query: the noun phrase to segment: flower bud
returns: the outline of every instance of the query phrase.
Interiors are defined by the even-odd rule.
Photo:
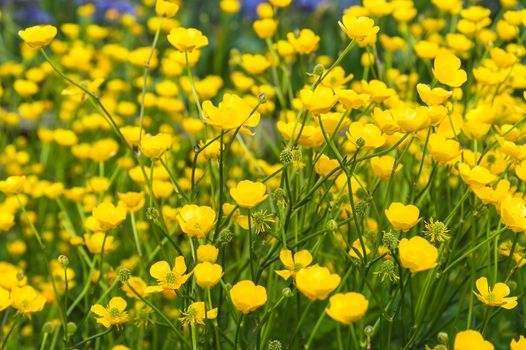
[[[268,344],[268,350],[280,350],[282,349],[282,345],[280,341],[278,340],[270,340]]]
[[[59,263],[64,267],[67,267],[69,264],[69,259],[68,257],[64,255],[60,255],[58,258]]]
[[[295,294],[293,292],[290,288],[286,287],[288,288],[283,288],[282,291],[282,295],[287,298],[291,297]]]
[[[71,336],[75,334],[77,330],[77,326],[76,324],[72,322],[68,322],[66,327],[68,336]]]
[[[53,332],[53,326],[52,322],[45,322],[42,329],[43,333],[45,333],[49,334]]]
[[[438,341],[442,344],[446,344],[445,345],[449,344],[449,337],[447,333],[445,332],[439,332],[437,336]]]
[[[262,104],[266,103],[268,99],[266,94],[263,92],[261,92],[258,96],[258,100],[260,104]]]
[[[367,325],[364,329],[364,334],[369,338],[370,338],[374,335],[375,331],[373,326],[369,325]]]
[[[322,76],[324,74],[325,68],[323,65],[319,64],[318,64],[314,67],[313,71],[313,75],[320,76]]]
[[[126,268],[122,267],[118,269],[118,273],[117,271],[119,281],[124,284],[127,283],[131,276],[131,274],[129,270]]]

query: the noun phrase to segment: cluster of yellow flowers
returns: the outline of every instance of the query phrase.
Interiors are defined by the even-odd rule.
[[[221,23],[204,16],[190,28],[191,3],[173,0],[143,0],[133,15],[108,11],[106,26],[95,22],[95,4],[78,7],[78,23],[44,24],[20,30],[20,60],[0,61],[0,179],[0,272],[0,310],[5,330],[1,348],[79,348],[93,345],[97,348],[279,349],[283,348],[420,349],[526,349],[524,318],[526,247],[526,7],[514,0],[501,0],[496,13],[475,1],[433,0],[421,7],[411,0],[364,0],[318,28],[289,28],[295,10],[292,0],[270,0],[259,5],[251,25],[237,42],[234,21],[243,19],[239,0],[220,0]],[[243,52],[233,46],[254,47],[254,52]],[[244,35],[253,37],[242,46]],[[333,18],[330,6],[324,15]],[[300,18],[301,27],[310,23]]]

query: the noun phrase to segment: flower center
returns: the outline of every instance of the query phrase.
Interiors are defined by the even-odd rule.
[[[177,280],[177,276],[172,272],[168,272],[166,276],[166,282],[169,284],[174,284]]]
[[[118,317],[120,313],[118,309],[116,308],[111,308],[109,311],[109,313],[112,318],[116,318]]]

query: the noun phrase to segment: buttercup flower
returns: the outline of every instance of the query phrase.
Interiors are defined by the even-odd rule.
[[[453,54],[448,52],[441,53],[435,58],[434,63],[433,73],[436,79],[441,83],[447,85],[451,87],[458,87],[462,85],[467,79],[467,75],[464,70],[460,69],[461,63],[460,59]]]
[[[286,280],[292,276],[293,278],[297,272],[306,267],[312,262],[312,256],[308,250],[302,250],[294,253],[294,258],[291,251],[285,249],[280,251],[280,259],[286,270],[276,270],[275,272],[281,277]]]
[[[100,226],[101,230],[107,231],[112,229],[118,226],[121,222],[125,220],[126,216],[126,209],[121,206],[115,206],[111,203],[103,202],[93,209],[92,214],[95,219],[96,219]]]
[[[205,288],[211,288],[217,284],[221,278],[223,274],[223,270],[220,264],[213,264],[209,262],[202,262],[195,266],[193,271],[196,282],[200,287]]]
[[[230,189],[230,194],[232,197],[241,208],[253,208],[265,200],[269,196],[266,193],[267,189],[264,183],[259,182],[255,182],[248,180],[243,180],[238,183],[236,187]]]
[[[501,203],[500,208],[500,217],[502,222],[510,229],[515,232],[526,232],[526,205],[523,199],[516,197],[505,198]]]
[[[127,306],[127,302],[123,298],[119,297],[113,297],[109,302],[107,308],[99,304],[92,305],[90,310],[98,316],[96,319],[97,322],[107,328],[109,328],[114,325],[118,327],[124,323],[128,322],[129,318],[128,314],[125,310]]]
[[[333,93],[332,89],[323,86],[319,86],[313,91],[309,88],[302,89],[300,92],[300,97],[301,101],[306,109],[312,113],[316,115],[323,113],[327,113],[336,103],[338,100],[338,96]]]
[[[470,350],[474,349],[481,350],[494,350],[494,346],[488,341],[484,339],[482,335],[478,331],[472,330],[465,330],[467,331],[462,331],[456,334],[454,344],[454,350]]]
[[[187,309],[183,314],[183,317],[180,317],[180,320],[185,324],[195,325],[196,324],[205,325],[205,319],[214,319],[217,317],[218,309],[216,308],[206,310],[205,303],[201,301],[198,302],[194,302],[189,305]]]
[[[175,16],[179,9],[178,5],[172,2],[164,0],[156,0],[155,7],[155,11],[158,16],[167,17],[171,17]]]
[[[310,266],[300,270],[296,273],[296,286],[301,293],[311,300],[325,300],[331,292],[335,290],[340,283],[341,279],[339,275],[331,273],[328,268],[319,266],[319,265]]]
[[[161,133],[154,136],[147,136],[141,139],[140,149],[145,156],[149,158],[157,159],[163,156],[165,152],[171,148],[173,143],[173,139],[171,135],[163,133]]]
[[[521,335],[518,341],[514,339],[511,340],[510,346],[510,350],[522,350],[526,349],[526,339],[525,337]]]
[[[204,47],[208,45],[208,38],[201,33],[198,29],[192,28],[188,28],[178,27],[172,29],[167,37],[169,43],[173,45],[176,49],[182,52],[187,52],[189,53],[196,49]]]
[[[175,260],[174,266],[171,270],[169,263],[165,261],[160,261],[153,264],[150,268],[150,275],[159,281],[157,286],[148,286],[145,291],[147,294],[159,292],[166,290],[176,291],[188,280],[191,275],[186,273],[187,267],[183,256],[178,256]]]
[[[243,126],[254,127],[259,124],[260,114],[243,99],[236,95],[228,93],[225,93],[222,100],[217,107],[213,105],[211,101],[204,101],[202,105],[205,121],[209,124],[223,130],[227,130],[239,128]]]
[[[2,192],[9,195],[10,194],[18,194],[23,192],[25,183],[26,181],[26,177],[24,176],[11,176],[4,180],[0,181],[0,192]]]
[[[46,300],[44,296],[36,291],[33,287],[29,286],[18,287],[16,286],[11,289],[10,297],[11,301],[11,306],[15,309],[20,313],[27,316],[33,313],[41,311],[45,307]]]
[[[217,259],[219,253],[219,249],[214,246],[210,244],[203,244],[205,245],[200,245],[197,249],[197,257],[199,261],[203,262],[207,262],[214,263]]]
[[[255,310],[265,304],[267,300],[267,295],[266,290],[263,286],[255,285],[252,281],[248,280],[244,280],[235,284],[230,290],[230,295],[232,302],[236,308],[244,314],[247,314]]]
[[[339,24],[341,28],[349,38],[355,40],[359,42],[363,41],[367,38],[374,35],[379,31],[379,27],[374,25],[374,20],[368,17],[357,17],[347,14],[342,17],[341,23],[340,21]]]
[[[423,238],[418,236],[415,236],[410,239],[404,238],[399,242],[399,253],[402,266],[410,270],[414,273],[431,269],[437,265],[438,251],[433,245]]]
[[[26,44],[33,48],[39,49],[48,45],[54,39],[57,34],[57,28],[51,25],[39,25],[27,28],[18,32],[18,34]]]
[[[493,289],[489,288],[488,281],[486,277],[481,277],[476,281],[476,285],[478,292],[473,291],[478,300],[487,305],[495,307],[496,306],[501,307],[505,309],[511,309],[515,308],[518,304],[517,297],[507,297],[510,293],[510,289],[505,283],[499,282],[494,285]]]
[[[325,310],[329,316],[335,320],[343,324],[348,325],[363,318],[368,308],[368,301],[362,293],[349,292],[347,293],[338,293],[330,297],[329,302],[329,307]]]
[[[176,218],[180,226],[182,231],[191,237],[196,237],[200,238],[205,237],[208,232],[212,229],[215,223],[216,215],[215,211],[211,208],[207,206],[199,206],[192,204],[186,205],[181,208]]]
[[[385,210],[385,214],[391,224],[395,230],[400,231],[407,232],[414,226],[418,223],[420,214],[419,210],[416,206],[409,204],[410,205],[405,205],[399,202],[394,202]]]

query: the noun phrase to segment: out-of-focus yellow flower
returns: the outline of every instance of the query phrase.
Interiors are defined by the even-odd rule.
[[[223,270],[221,265],[208,262],[199,263],[195,266],[193,271],[196,282],[200,287],[205,288],[211,288],[217,284],[220,280],[223,274]]]
[[[101,229],[105,231],[110,230],[118,226],[121,222],[125,220],[126,216],[126,208],[119,206],[115,206],[111,203],[103,202],[93,209],[92,213],[93,217],[97,220],[99,224]]]
[[[339,275],[331,273],[329,269],[325,267],[320,267],[318,264],[302,269],[296,273],[296,286],[301,293],[311,300],[325,300],[331,292],[335,290],[340,283],[341,279]]]
[[[254,127],[258,125],[260,120],[260,114],[251,107],[246,100],[236,95],[228,93],[225,93],[222,100],[216,108],[211,101],[204,101],[202,105],[205,121],[209,124],[223,130],[229,130],[239,128],[243,126]]]
[[[429,136],[428,145],[428,149],[433,159],[443,164],[448,162],[454,159],[459,156],[460,152],[460,145],[457,141],[453,140],[449,140],[445,138],[443,134],[439,133],[434,133]]]
[[[460,87],[467,79],[467,74],[465,70],[460,69],[461,65],[461,60],[453,54],[447,51],[438,54],[434,61],[433,73],[436,79],[441,83],[447,85],[451,87]]]
[[[57,34],[57,28],[51,25],[37,25],[25,29],[18,32],[18,34],[23,41],[28,45],[33,48],[39,49],[48,45],[54,39]]]
[[[522,198],[516,197],[509,197],[501,201],[500,210],[500,217],[503,224],[510,229],[515,232],[526,232],[526,206],[525,202]]]
[[[457,333],[455,337],[454,346],[454,350],[470,350],[474,349],[481,350],[494,350],[494,346],[488,341],[484,339],[482,335],[478,331],[472,330],[466,330]]]
[[[0,311],[2,311],[6,309],[7,307],[11,306],[11,302],[10,295],[9,291],[1,287],[0,288]]]
[[[150,268],[150,275],[159,281],[157,286],[148,286],[145,291],[147,294],[161,292],[165,290],[176,291],[188,280],[191,275],[186,273],[187,267],[183,256],[178,256],[175,260],[174,266],[171,270],[169,263],[165,261],[160,261],[153,264]]]
[[[269,0],[270,4],[274,5],[272,6],[280,7],[280,8],[289,6],[292,2],[292,0]]]
[[[129,210],[133,212],[137,212],[139,210],[144,206],[145,202],[144,196],[145,198],[144,192],[127,192],[125,193],[117,193],[119,198],[119,205],[121,205],[125,207]]]
[[[511,340],[510,345],[510,350],[525,350],[526,348],[526,339],[525,337],[521,335],[518,341],[514,339]]]
[[[241,208],[253,208],[262,202],[268,197],[266,185],[260,182],[255,182],[248,180],[242,180],[234,187],[230,189],[230,194],[232,197]]]
[[[291,250],[284,249],[280,251],[280,259],[286,270],[277,270],[274,272],[281,277],[286,280],[290,278],[295,276],[297,272],[306,267],[312,262],[312,256],[308,250],[303,250],[296,252],[293,257]]]
[[[237,310],[241,311],[243,314],[247,314],[251,312],[264,305],[267,301],[267,293],[265,287],[256,285],[250,280],[244,280],[236,283],[230,290],[230,295],[232,302]]]
[[[90,253],[95,254],[101,254],[104,248],[104,253],[109,253],[115,249],[114,240],[112,236],[107,235],[103,232],[96,232],[92,234],[84,234],[83,239],[84,237],[84,242]]]
[[[415,206],[411,204],[405,205],[399,202],[394,202],[390,204],[389,208],[385,210],[385,214],[392,226],[394,230],[400,231],[407,232],[414,226],[418,223],[419,219],[419,209]]]
[[[271,38],[274,34],[277,28],[278,22],[271,18],[265,18],[263,19],[254,21],[253,26],[254,31],[255,31],[259,38],[264,39]]]
[[[515,308],[518,304],[517,297],[507,297],[510,293],[510,289],[505,283],[499,282],[494,285],[493,289],[489,288],[488,281],[486,277],[481,277],[476,281],[476,285],[478,292],[474,291],[473,292],[479,301],[489,306],[494,306],[501,307],[505,309],[511,309]]]
[[[11,306],[17,310],[20,313],[27,316],[29,314],[41,311],[44,308],[46,301],[45,297],[37,291],[31,286],[26,286],[22,287],[13,287],[10,294]]]
[[[216,214],[212,208],[207,206],[198,206],[194,204],[186,205],[181,208],[177,216],[177,221],[180,226],[182,231],[190,237],[196,237],[201,238],[205,237],[215,224]]]
[[[374,36],[379,31],[379,27],[375,26],[374,19],[364,16],[356,17],[350,14],[345,14],[339,24],[341,28],[349,38],[355,40],[359,42],[364,41],[369,37]]]
[[[8,195],[13,194],[18,194],[23,192],[26,180],[26,176],[11,176],[4,180],[0,181],[0,192],[2,192]]]
[[[393,175],[397,174],[403,167],[402,163],[397,164],[396,169],[393,169],[395,164],[396,159],[392,156],[388,155],[376,157],[371,158],[370,162],[373,175],[378,177],[383,180],[387,180]]]
[[[221,10],[227,13],[231,14],[239,12],[241,5],[239,1],[240,0],[221,0],[220,2],[220,6]]]
[[[97,322],[107,328],[109,328],[114,325],[118,327],[124,323],[128,322],[129,318],[128,314],[125,310],[127,306],[127,302],[123,298],[119,297],[113,297],[109,302],[107,307],[97,304],[92,305],[90,311],[99,316],[96,320]]]
[[[157,159],[163,156],[165,152],[171,148],[173,144],[173,139],[172,135],[164,133],[160,133],[154,136],[147,136],[142,138],[140,148],[143,154],[148,158]]]
[[[210,244],[203,244],[205,245],[200,245],[197,249],[197,257],[199,261],[203,262],[207,262],[214,263],[217,259],[219,251],[219,249],[214,246]]]
[[[348,325],[363,318],[368,308],[368,301],[363,294],[354,292],[349,292],[347,293],[338,293],[330,297],[329,302],[329,307],[325,310],[329,316],[335,320],[345,325]]]
[[[437,265],[438,251],[436,247],[435,247],[425,239],[419,236],[415,236],[410,239],[404,238],[400,241],[398,246],[401,265],[414,273],[431,269]]]
[[[5,231],[7,231],[11,229],[15,224],[15,216],[12,214],[7,212],[1,211],[0,214],[0,230]]]
[[[320,37],[314,33],[311,29],[303,29],[297,34],[291,32],[287,34],[287,39],[297,53],[301,55],[307,55],[312,53],[317,50],[319,45]]]
[[[155,6],[155,11],[158,16],[166,17],[170,18],[176,15],[179,9],[178,5],[172,2],[164,0],[157,0]]]
[[[188,28],[178,27],[172,29],[167,37],[168,41],[178,50],[182,52],[191,52],[196,49],[204,47],[208,45],[208,38],[201,33],[198,29],[192,28]]]

